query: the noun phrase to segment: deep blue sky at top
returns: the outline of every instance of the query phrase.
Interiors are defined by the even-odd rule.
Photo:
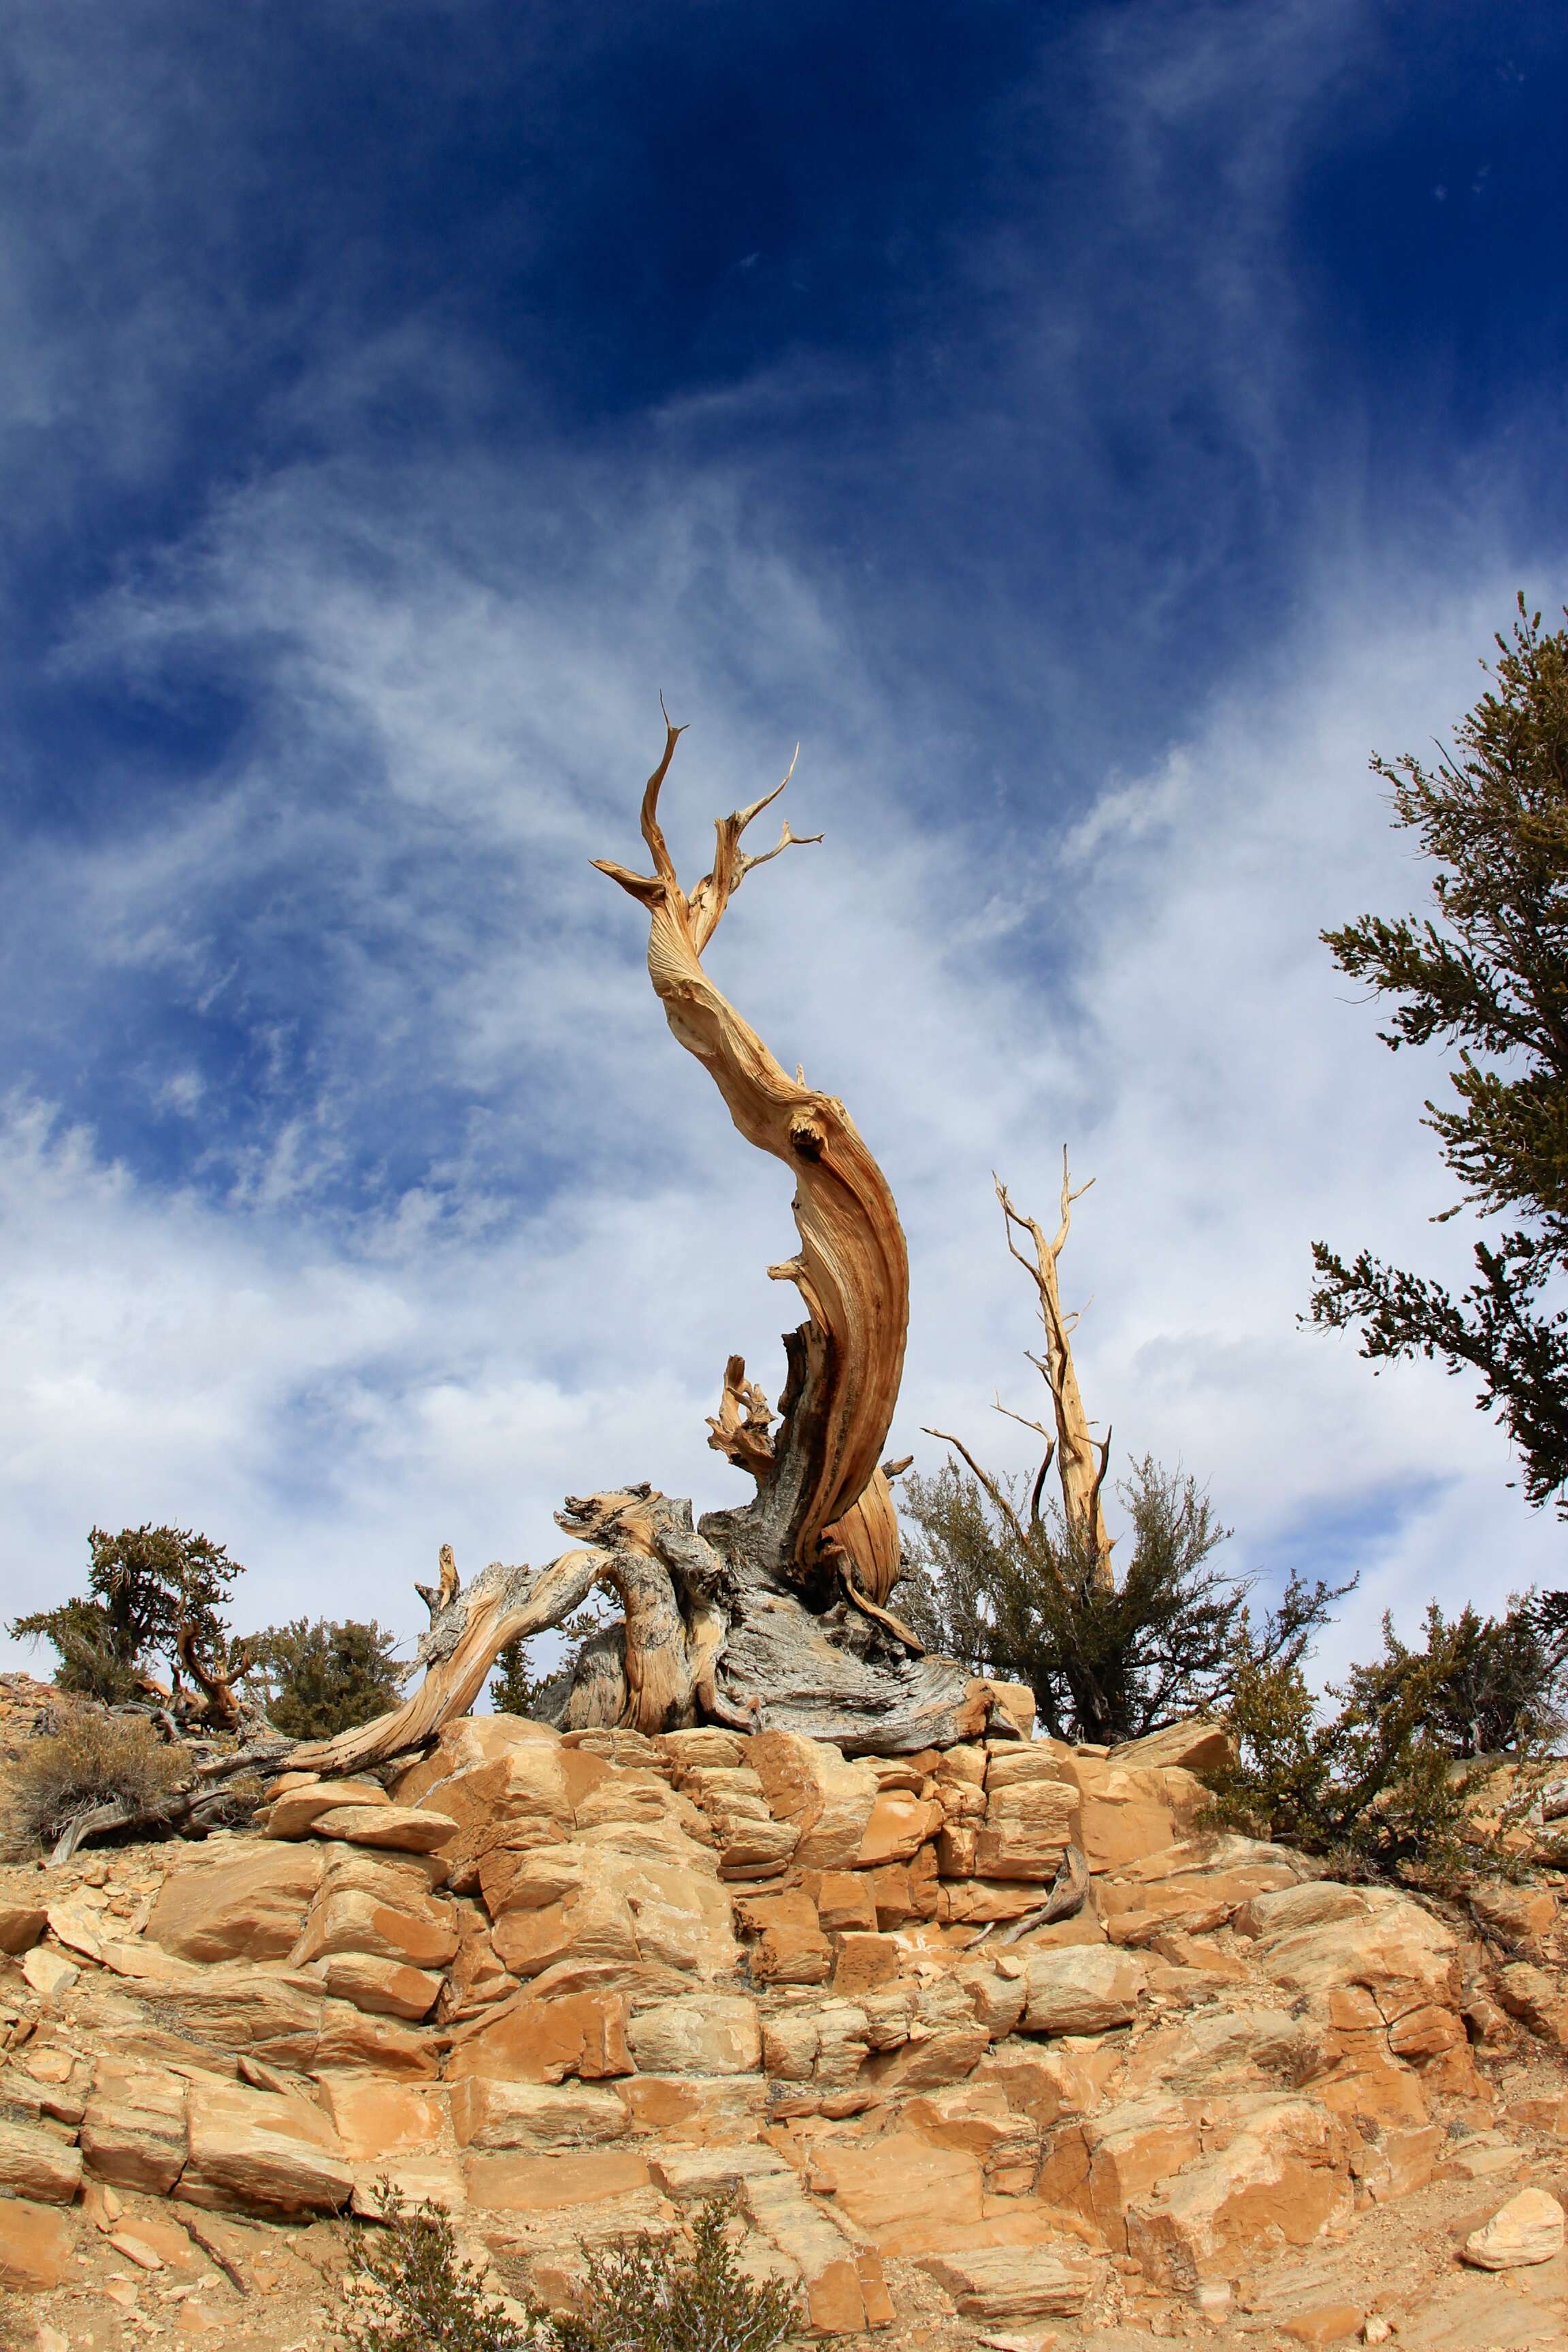
[[[1567,19],[1528,0],[1317,8],[907,0],[900,8],[737,0],[195,4],[168,0],[24,3],[0,43],[0,184],[14,224],[16,309],[47,393],[9,408],[4,569],[5,820],[14,838],[132,839],[232,771],[267,697],[266,649],[195,636],[132,677],[55,661],[85,607],[150,569],[235,488],[300,462],[361,470],[381,497],[458,452],[500,471],[550,448],[622,481],[669,467],[739,482],[741,526],[797,555],[868,667],[951,732],[977,823],[1037,824],[1158,753],[1240,667],[1265,666],[1326,542],[1357,534],[1417,572],[1480,520],[1512,551],[1557,548],[1568,522]],[[12,1015],[9,1074],[93,1115],[110,1148],[150,1172],[189,1173],[220,1126],[263,1119],[265,1060],[287,1028],[300,1088],[334,1015],[320,915],[298,876],[299,916],[237,998],[184,1000],[164,976],[123,979],[111,1003]],[[216,1082],[202,1133],[153,1108],[146,1075],[173,1038]],[[203,918],[243,956],[258,908],[239,886]],[[542,575],[573,560],[558,520],[542,514],[528,560]],[[380,1165],[401,1147],[368,1110],[364,1151]],[[454,520],[468,563],[483,572],[484,535]]]

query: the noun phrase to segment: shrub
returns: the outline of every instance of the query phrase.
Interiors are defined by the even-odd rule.
[[[60,1659],[55,1680],[62,1689],[113,1705],[142,1691],[153,1662],[164,1662],[174,1691],[180,1688],[180,1643],[183,1636],[221,1665],[227,1654],[227,1629],[221,1613],[235,1577],[244,1572],[222,1545],[189,1529],[144,1524],[112,1536],[96,1527],[89,1531],[89,1591],[51,1610],[31,1612],[10,1622],[11,1637],[47,1640]]]
[[[268,1717],[279,1731],[300,1739],[329,1738],[384,1714],[400,1704],[407,1670],[395,1659],[395,1636],[374,1622],[301,1619],[247,1638],[246,1645],[265,1687]]]
[[[1108,1578],[1095,1546],[1053,1501],[1041,1508],[1039,1479],[1026,1505],[1020,1484],[996,1477],[983,1485],[951,1461],[933,1475],[907,1478],[902,1508],[914,1528],[897,1603],[929,1646],[955,1657],[976,1672],[1027,1683],[1049,1736],[1113,1745],[1225,1702],[1234,1690],[1248,1585],[1208,1565],[1225,1533],[1196,1483],[1143,1459],[1117,1491],[1131,1522],[1131,1556],[1119,1577]],[[1249,1638],[1269,1656],[1297,1662],[1340,1591],[1291,1579],[1279,1608]]]
[[[520,2352],[529,2336],[506,2319],[484,2288],[482,2269],[460,2256],[449,2215],[428,2200],[411,2210],[388,2179],[377,2183],[376,2199],[381,2225],[356,2229],[349,2247],[349,2307],[340,2322],[340,2334],[353,2352]]]
[[[798,2323],[794,2294],[780,2283],[755,2284],[742,2272],[727,2234],[734,2207],[725,2200],[712,2199],[701,2207],[693,2224],[689,2248],[679,2239],[640,2232],[610,2250],[597,2263],[581,2315],[537,2317],[563,2352],[771,2352]]]
[[[1438,1885],[1453,1880],[1477,1860],[1470,1806],[1488,1771],[1473,1763],[1473,1725],[1454,1720],[1454,1691],[1465,1688],[1477,1640],[1468,1610],[1451,1626],[1435,1604],[1427,1612],[1426,1646],[1416,1651],[1401,1643],[1385,1617],[1383,1655],[1368,1665],[1352,1665],[1344,1685],[1329,1688],[1338,1712],[1321,1713],[1298,1660],[1272,1660],[1243,1647],[1234,1696],[1225,1715],[1237,1750],[1234,1763],[1211,1773],[1210,1820],[1327,1859],[1341,1874],[1387,1876]]]
[[[99,1805],[118,1801],[138,1811],[172,1793],[189,1772],[186,1752],[162,1740],[144,1716],[110,1714],[79,1702],[62,1708],[56,1731],[27,1742],[9,1776],[4,1827],[6,1845],[16,1854],[52,1845],[78,1817]]]

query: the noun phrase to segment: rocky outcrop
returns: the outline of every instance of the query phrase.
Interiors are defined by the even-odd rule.
[[[254,1834],[163,1852],[162,1880],[112,1915],[86,1884],[68,1901],[3,1910],[21,1960],[50,1957],[72,1971],[0,2073],[0,2278],[44,2280],[79,2197],[166,2198],[170,2213],[294,2218],[370,2210],[378,2176],[437,2200],[526,2263],[537,2293],[568,2300],[591,2245],[722,2189],[736,2196],[754,2266],[795,2280],[815,2332],[855,2335],[894,2319],[885,2264],[909,2263],[974,2325],[1077,2320],[1125,2304],[1128,2279],[1205,2310],[1267,2250],[1327,2243],[1354,2213],[1403,2198],[1466,2161],[1483,2178],[1493,2102],[1471,2054],[1479,1948],[1411,1896],[1320,1881],[1297,1854],[1196,1828],[1208,1727],[1182,1727],[1120,1754],[1080,1753],[1051,1741],[994,1740],[900,1759],[855,1759],[788,1732],[570,1733],[506,1717],[460,1721],[389,1785],[281,1779]],[[1551,2016],[1552,1898],[1527,1889],[1495,1905],[1497,2014]],[[1500,2261],[1551,2234],[1527,2213],[1494,2232]],[[67,2029],[71,2002],[120,2023],[92,2039]],[[1053,1889],[1088,1884],[1078,1909],[1047,1918]]]

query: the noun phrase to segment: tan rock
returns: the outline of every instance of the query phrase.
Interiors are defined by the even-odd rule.
[[[900,2112],[900,2124],[935,2147],[952,2148],[975,2157],[983,2162],[987,2186],[993,2184],[997,2167],[1009,2168],[1027,2163],[1032,2173],[1041,2147],[1039,2127],[1009,2105],[1002,2086],[994,2082],[980,2083],[972,2078],[962,2084],[918,2095],[907,2100]]]
[[[917,2257],[930,2250],[935,2231],[979,2224],[983,2218],[983,2173],[978,2158],[960,2149],[936,2147],[911,2131],[898,2129],[862,2144],[842,2141],[820,2144],[815,2153],[812,2183],[820,2192],[835,2196],[839,2208],[873,2240],[882,2255],[908,2252]]]
[[[149,1940],[179,1958],[202,1963],[282,1958],[293,1949],[323,1874],[324,1859],[317,1850],[259,1843],[229,1858],[190,1862],[168,1874],[155,1901],[145,1931]]]
[[[422,1853],[433,1853],[451,1843],[457,1833],[457,1823],[447,1816],[430,1808],[406,1807],[388,1802],[382,1805],[352,1804],[336,1806],[317,1817],[311,1825],[311,1834],[319,1838],[338,1839],[374,1849]]]
[[[39,1945],[26,1951],[21,1961],[21,1972],[25,1980],[46,2004],[51,2004],[78,1982],[80,1969],[57,1950]]]
[[[297,1967],[338,1954],[370,1956],[432,1973],[445,1968],[455,1957],[460,1941],[454,1906],[410,1895],[396,1907],[370,1891],[334,1885],[313,1906],[291,1955]]]
[[[1464,2242],[1463,2260],[1475,2267],[1495,2272],[1549,2262],[1563,2252],[1564,2244],[1564,2210],[1558,2200],[1543,2189],[1527,2187],[1502,2205],[1483,2226],[1471,2233]]]
[[[18,2199],[0,2200],[0,2286],[16,2293],[48,2292],[63,2284],[70,2272],[75,2232],[61,2210]]]
[[[374,1782],[348,1780],[317,1780],[278,1795],[266,1811],[264,1834],[274,1841],[294,1841],[304,1837],[321,1815],[339,1805],[389,1804],[385,1791]]]
[[[368,2014],[346,2001],[329,2000],[323,2003],[318,2030],[309,2061],[310,2072],[368,2068],[384,2074],[408,2080],[431,2079],[437,2072],[437,2046],[416,2028],[385,2015]]]
[[[188,2231],[167,2216],[139,2212],[132,2224],[123,2225],[108,2237],[110,2242],[144,2268],[159,2267],[177,2279],[198,2280],[210,2277],[209,2266],[195,2245]]]
[[[1054,2252],[1037,2247],[1019,2248],[1002,2246],[916,2256],[917,2264],[949,2293],[962,2315],[987,2319],[1077,2315],[1081,2313],[1094,2280],[1093,2269],[1077,2248]]]
[[[1062,2116],[1078,2116],[1101,2105],[1100,2090],[1077,2054],[1058,2050],[1045,2050],[1010,2042],[994,2047],[978,2063],[970,2084],[971,2090],[995,2085],[1010,2106],[1042,2129],[1055,2125]]]
[[[1129,1769],[1104,1759],[1078,1754],[1065,1767],[1079,1789],[1079,1843],[1093,1873],[1111,1873],[1178,1842],[1208,1797],[1196,1776],[1175,1769]]]
[[[1365,2316],[1364,2306],[1344,2303],[1315,2305],[1281,2321],[1282,2332],[1301,2344],[1319,2347],[1355,2338],[1361,2332]]]
[[[44,1906],[0,1899],[0,1954],[19,1955],[28,1950],[41,1939],[47,1924],[47,1914]]]
[[[574,1884],[560,1900],[504,1910],[496,1920],[491,1935],[497,1956],[510,1973],[526,1980],[568,1958],[635,1961],[641,1956],[630,1906],[614,1885],[588,1883],[585,1879]]]
[[[847,1934],[839,1938],[832,1979],[835,1991],[850,1998],[889,1982],[899,1974],[900,1952],[889,1937],[879,1934]]]
[[[278,1965],[249,1966],[237,1962],[195,1971],[170,1995],[171,2006],[190,2036],[226,2052],[249,2051],[279,2064],[307,2067],[312,2063],[324,2006],[322,1986],[311,1974]],[[279,1846],[270,1850],[285,1854],[298,1849]]]
[[[761,2074],[710,2078],[637,2074],[626,2079],[619,2091],[636,2129],[663,2140],[685,2144],[703,2144],[759,2137],[767,2101],[767,2082]]]
[[[627,2127],[626,2109],[614,2091],[574,2082],[548,2084],[508,2081],[471,2074],[450,2084],[452,2124],[458,2146],[478,2150],[544,2149],[601,2144],[625,2137]]]
[[[187,2152],[185,2082],[178,2075],[146,2063],[118,2063],[100,2058],[79,2133],[79,2152],[94,2176],[124,2188],[167,2195],[183,2168]]]
[[[1026,2001],[1022,2022],[1024,2031],[1054,2034],[1089,2034],[1102,2032],[1131,2021],[1146,1983],[1147,1965],[1131,1954],[1108,1947],[1082,1946],[1033,1953],[1027,1961]]]
[[[769,1925],[749,1954],[752,1975],[762,1984],[816,1985],[826,1981],[834,1969],[834,1951],[828,1941],[816,1927],[780,1919]]]
[[[448,2113],[446,2090],[417,2088],[406,2084],[384,2082],[365,2074],[324,2074],[318,2078],[320,2101],[350,2161],[359,2162],[398,2152],[427,2150],[439,2145]]]
[[[328,2116],[308,2101],[268,2094],[245,2085],[207,2079],[191,2083],[188,2101],[189,2158],[174,2192],[179,2200],[199,2206],[293,2214],[341,2210],[352,2198],[355,2179],[347,2156]]]
[[[582,2151],[542,2154],[477,2154],[465,2157],[462,2168],[469,2201],[483,2211],[549,2211],[626,2196],[648,2186],[648,2167],[644,2156],[628,2148],[604,2147]]]
[[[1108,1761],[1115,1768],[1163,1769],[1176,1766],[1201,1776],[1229,1762],[1232,1751],[1229,1736],[1221,1725],[1203,1718],[1192,1718],[1111,1748]]]
[[[1552,1931],[1559,1914],[1558,1897],[1548,1888],[1518,1886],[1497,1881],[1473,1889],[1468,1897],[1470,1908],[1476,1917],[1502,1936],[1521,1943],[1534,1944]]]
[[[734,2191],[747,2179],[767,2176],[794,2180],[794,2169],[775,2149],[758,2143],[725,2147],[649,2150],[647,2160],[650,2176],[655,2185],[680,2202],[702,2202]]]
[[[1351,2023],[1355,2004],[1345,2007],[1346,1995],[1365,1993],[1384,2026],[1392,2026],[1412,2011],[1435,2007],[1458,2012],[1462,1993],[1458,1940],[1452,1932],[1413,1901],[1390,1890],[1370,1888],[1355,1892],[1361,1910],[1306,1920],[1310,1899],[1315,1893],[1327,1909],[1328,1890],[1303,1887],[1256,1898],[1256,1909],[1265,1912],[1263,1931],[1258,1938],[1258,1955],[1268,1974],[1286,1990],[1304,1997],[1331,2024]]]
[[[989,2047],[990,2037],[984,2025],[975,2024],[942,2029],[909,2042],[897,2050],[870,2058],[866,2066],[866,2080],[880,2095],[889,2097],[910,2092],[930,2090],[966,2080]]]
[[[645,1852],[634,1852],[587,1840],[522,1855],[502,1886],[480,1872],[487,1905],[497,1916],[493,1935],[498,1956],[513,1974],[531,1977],[568,1956],[603,1959],[647,1959],[704,1977],[724,1973],[739,1962],[729,1899],[710,1860],[685,1840],[662,1840]],[[690,1862],[663,1859],[670,1843],[690,1855]]]
[[[941,1806],[908,1790],[881,1787],[874,1799],[853,1864],[858,1870],[911,1860],[922,1843],[935,1837],[943,1825]]]
[[[820,1871],[805,1874],[801,1887],[813,1904],[820,1927],[826,1933],[876,1933],[879,1927],[873,1883],[858,1872]]]
[[[1132,2202],[1126,2214],[1129,2250],[1150,2277],[1171,2292],[1190,2292],[1203,2279],[1233,2274],[1242,2249],[1274,2231],[1285,2244],[1300,2246],[1351,2218],[1352,2201],[1349,2179],[1341,2167],[1342,2145],[1334,2121],[1314,2101],[1267,2099],[1228,2144],[1186,2166],[1159,2189]]]
[[[853,1868],[879,1791],[876,1774],[868,1764],[849,1761],[827,1743],[784,1731],[768,1731],[750,1740],[745,1761],[759,1776],[773,1816],[797,1827],[802,1834],[794,1858],[802,1870]]]
[[[965,1877],[941,1881],[936,1917],[946,1926],[1015,1921],[1040,1906],[1045,1891],[1038,1879]]]
[[[862,2274],[861,2260],[834,2220],[810,2200],[791,2174],[752,2172],[741,2184],[746,2210],[758,2229],[799,2270],[810,2329],[817,2336],[860,2335],[872,2323],[865,2290],[868,2284],[881,2285],[879,2263],[875,2265],[874,2279]]]
[[[992,1787],[988,1777],[986,1813],[974,1831],[973,1870],[976,1876],[1049,1882],[1055,1875],[1066,1848],[1080,1829],[1079,1794],[1069,1783],[1055,1777]]]
[[[935,1918],[941,1894],[936,1844],[923,1846],[910,1864],[887,1864],[865,1874],[874,1904],[878,1927],[882,1933],[896,1930],[911,1921]]]
[[[754,2073],[761,2064],[761,2038],[756,2003],[741,1996],[692,1992],[682,1999],[645,2008],[633,2016],[626,2036],[638,2070],[647,2074],[719,2075]]]
[[[1532,2032],[1559,2046],[1568,2046],[1568,2000],[1556,1975],[1530,1962],[1517,1961],[1500,1969],[1496,1980],[1499,2000],[1509,2014],[1523,2021]]]
[[[1428,2125],[1380,2129],[1375,2142],[1352,2150],[1351,2166],[1359,2189],[1373,2202],[1391,2202],[1413,2193],[1431,2181],[1443,2153],[1444,2135],[1441,2126]]]
[[[799,2009],[769,2015],[762,2021],[763,2068],[771,2079],[787,2083],[805,2083],[811,2079],[818,2049],[818,2027],[814,2014]]]
[[[66,2144],[41,2126],[0,2118],[0,2194],[41,2203],[68,2204],[74,2200],[82,2179],[82,2156],[79,2147]]]
[[[474,2074],[535,2083],[555,2083],[574,2074],[588,2081],[621,2076],[634,2072],[634,2062],[626,2039],[626,2002],[623,1992],[610,1988],[565,1993],[558,1998],[525,1996],[512,2001],[459,2042],[447,2065],[449,2080]]]
[[[330,1997],[347,2000],[364,2011],[419,2021],[429,2014],[442,1989],[442,1977],[380,1956],[359,1953],[336,1953],[324,1960],[324,1985]]]
[[[513,1748],[536,1747],[561,1748],[562,1737],[552,1727],[509,1714],[457,1718],[446,1724],[436,1745],[393,1784],[389,1794],[400,1804],[414,1805],[449,1775],[472,1766],[494,1761]]]

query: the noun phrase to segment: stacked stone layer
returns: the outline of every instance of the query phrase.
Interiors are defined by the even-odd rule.
[[[1402,2197],[1452,2163],[1447,2126],[1492,2120],[1469,2046],[1479,2013],[1454,1932],[1408,1896],[1319,1881],[1287,1850],[1195,1830],[1216,1734],[1194,1725],[1110,1755],[1019,1739],[874,1762],[786,1733],[559,1734],[516,1717],[465,1720],[389,1786],[282,1777],[254,1834],[174,1850],[156,1894],[116,1915],[91,1895],[0,1906],[0,1941],[45,2004],[89,1984],[117,2032],[79,2054],[62,2033],[14,2048],[0,2081],[0,2280],[36,2284],[66,2208],[100,2191],[171,2199],[174,2210],[293,2216],[369,2210],[383,2176],[527,2257],[536,2292],[567,2301],[595,2242],[724,2189],[736,2195],[754,2268],[797,2281],[811,2327],[840,2335],[892,2322],[883,2260],[913,2261],[977,2320],[1082,2315],[1126,2273],[1194,2299],[1274,2247],[1307,2245],[1368,2203]],[[1070,1842],[1088,1857],[1090,1897],[1076,1918],[1032,1927]]]

